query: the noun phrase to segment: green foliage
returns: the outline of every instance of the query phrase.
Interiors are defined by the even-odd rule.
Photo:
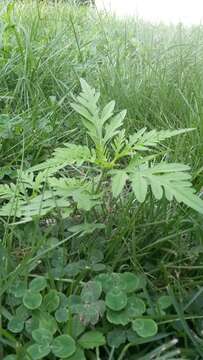
[[[115,311],[119,311],[126,307],[127,303],[127,297],[125,293],[121,290],[118,288],[114,288],[107,293],[105,301],[106,305],[111,309]]]
[[[7,328],[10,333],[19,334],[24,340],[27,353],[34,359],[43,359],[49,354],[54,354],[56,358],[67,359],[84,359],[88,358],[88,351],[97,349],[106,346],[107,343],[111,348],[119,349],[129,343],[128,336],[129,331],[136,339],[149,338],[155,336],[158,331],[158,326],[153,317],[146,316],[146,310],[152,309],[151,304],[144,296],[146,285],[145,281],[137,280],[141,278],[129,272],[115,273],[109,273],[105,272],[95,276],[92,280],[83,282],[77,290],[77,295],[72,295],[68,297],[63,293],[49,287],[47,280],[41,276],[30,281],[26,290],[18,294],[20,303],[23,298],[23,304],[16,308],[13,315],[7,322]],[[169,305],[169,298],[164,294],[158,301],[165,310]],[[31,339],[27,345],[27,334],[30,334]],[[158,319],[156,313],[154,318]],[[8,312],[12,310],[8,307]]]
[[[123,197],[123,191],[128,182],[138,202],[144,202],[150,189],[156,200],[161,200],[164,196],[169,202],[174,199],[178,202],[183,203],[203,214],[203,202],[195,193],[191,181],[191,176],[188,172],[189,166],[176,163],[168,163],[164,161],[159,163],[155,162],[156,149],[164,140],[192,130],[191,129],[151,131],[147,132],[145,127],[129,137],[125,135],[124,122],[126,111],[114,115],[115,102],[111,101],[101,111],[98,102],[100,94],[90,87],[85,80],[81,79],[82,92],[75,98],[75,102],[70,105],[81,116],[81,120],[92,143],[89,147],[68,143],[64,144],[64,148],[57,148],[54,152],[53,157],[41,164],[35,166],[25,172],[19,173],[18,184],[1,185],[0,192],[2,199],[10,200],[0,210],[0,216],[14,216],[21,219],[25,222],[31,220],[36,216],[43,216],[57,209],[61,212],[62,217],[67,217],[75,211],[72,202],[80,210],[87,212],[103,203],[103,197],[111,198],[111,189],[115,199],[119,196]],[[79,178],[76,171],[73,177],[67,177],[65,168],[74,166],[78,168]],[[141,155],[143,151],[151,153],[150,157]],[[65,173],[60,177],[55,177],[62,169]],[[111,182],[113,188],[106,187],[107,180]],[[87,167],[87,171],[80,170],[83,164]],[[34,176],[37,171],[38,175]]]
[[[88,281],[84,286],[81,293],[81,301],[80,303],[75,305],[73,311],[77,314],[78,314],[81,320],[84,325],[90,324],[95,325],[103,315],[105,310],[105,305],[103,300],[99,300],[100,297],[102,292],[102,287],[99,281]]]
[[[88,331],[90,332],[86,332],[84,335],[83,334],[79,340],[79,344],[80,344],[82,348],[87,349],[93,349],[98,347],[101,346],[105,345],[105,338],[101,332],[97,331]]]
[[[31,290],[27,290],[24,295],[23,298],[23,303],[27,309],[33,310],[39,308],[42,302],[42,297],[40,293]]]
[[[172,305],[171,297],[166,295],[161,296],[158,300],[158,305],[161,310],[165,310],[166,309]]]
[[[22,123],[23,123],[22,119],[18,118],[11,119],[7,114],[1,114],[0,117],[0,139],[10,139],[15,138],[15,136],[19,134],[23,129]]]
[[[33,329],[32,336],[33,340],[37,343],[43,345],[49,345],[52,341],[52,337],[53,339],[52,333],[48,330],[43,328],[39,328],[34,330]]]
[[[68,335],[60,335],[54,339],[52,346],[52,350],[55,356],[64,359],[62,358],[67,358],[74,354],[75,350],[76,352],[76,347],[74,339]]]
[[[9,320],[8,325],[8,329],[13,333],[20,333],[22,332],[24,327],[24,323],[19,317],[15,316],[14,316]]]
[[[45,307],[46,311],[50,313],[54,311],[58,308],[60,303],[60,299],[58,294],[56,290],[50,290],[45,296],[43,300],[43,306]]]
[[[108,333],[107,338],[108,343],[110,347],[113,347],[118,348],[118,347],[126,342],[126,332],[123,330],[119,329],[115,329]]]
[[[0,146],[1,150],[0,197],[0,359],[7,360],[55,359],[53,343],[60,336],[69,336],[74,340],[76,351],[67,358],[73,360],[119,360],[130,359],[148,360],[203,359],[202,330],[203,303],[202,294],[202,187],[203,181],[202,162],[202,39],[203,33],[201,27],[170,26],[145,24],[137,19],[123,20],[96,13],[93,9],[71,6],[69,1],[0,1],[0,64],[1,68],[0,95]],[[127,298],[127,304],[120,310],[116,310],[114,297],[112,306],[112,292]],[[100,90],[101,95],[81,79],[82,91],[79,95],[79,78],[83,78]],[[60,341],[57,349],[66,352],[67,348]],[[189,164],[193,168],[190,176],[188,167],[178,162]],[[179,204],[183,204],[197,210],[199,214]],[[86,348],[82,348],[82,340],[86,339]],[[198,192],[195,196],[191,183]]]
[[[156,335],[157,331],[158,331],[156,322],[154,320],[150,319],[135,319],[134,321],[133,319],[132,326],[133,330],[136,331],[139,336],[143,337],[143,338],[152,336]]]
[[[63,148],[58,148],[54,151],[53,156],[53,158],[48,160],[41,164],[32,167],[32,171],[38,171],[47,170],[45,174],[46,175],[52,175],[58,171],[59,170],[69,165],[74,165],[81,166],[84,162],[89,161],[91,161],[90,162],[94,160],[88,147],[86,146],[65,143]]]
[[[65,307],[61,307],[57,309],[55,313],[55,318],[58,323],[64,323],[68,321],[69,317],[69,312],[67,308]]]
[[[32,291],[37,292],[44,290],[46,288],[47,284],[46,278],[45,278],[41,276],[38,277],[34,279],[30,282],[29,287]]]
[[[37,360],[45,358],[50,352],[50,347],[47,345],[43,345],[36,343],[37,344],[30,345],[27,350],[28,355],[34,360]]]
[[[100,283],[100,282],[93,281],[89,281],[86,285],[87,286],[83,287],[81,294],[81,298],[84,303],[89,303],[94,302],[98,300],[102,292],[102,287]]]

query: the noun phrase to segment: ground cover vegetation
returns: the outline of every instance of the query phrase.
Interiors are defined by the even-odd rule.
[[[61,1],[2,1],[0,9],[0,139],[1,143],[0,198],[0,358],[6,360],[68,359],[73,360],[144,360],[203,359],[203,354],[203,163],[203,26],[189,27],[146,24],[136,19],[118,19],[98,12],[96,8]]]

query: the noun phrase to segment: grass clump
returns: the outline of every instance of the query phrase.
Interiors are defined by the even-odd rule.
[[[202,217],[203,209],[202,192],[203,180],[202,163],[203,137],[202,114],[202,26],[188,28],[146,24],[133,19],[120,20],[99,13],[93,8],[81,7],[65,2],[12,1],[1,3],[0,47],[0,138],[1,142],[0,227],[0,358],[5,360],[50,359],[90,360],[155,359],[203,359],[202,322],[203,315],[202,300]]]

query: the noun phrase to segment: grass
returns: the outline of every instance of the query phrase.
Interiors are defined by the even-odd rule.
[[[165,156],[170,161],[187,163],[192,167],[193,183],[198,193],[202,191],[203,181],[202,155],[203,151],[203,26],[188,27],[146,24],[136,19],[119,20],[85,7],[71,6],[65,2],[27,1],[15,1],[8,8],[3,1],[1,5],[0,40],[0,106],[1,166],[0,174],[2,184],[18,180],[17,170],[26,169],[47,159],[56,147],[67,141],[86,144],[83,128],[78,127],[77,117],[70,106],[71,94],[79,92],[79,78],[84,78],[93,86],[100,90],[102,105],[114,98],[118,110],[127,109],[126,126],[127,134],[142,127],[161,129],[196,128],[196,130],[177,139],[168,141]],[[144,274],[148,281],[151,294],[156,295],[167,290],[173,301],[173,310],[164,323],[164,331],[178,337],[183,359],[203,359],[203,342],[202,338],[203,228],[202,216],[178,204],[168,205],[164,200],[157,205],[149,196],[144,204],[137,206],[130,195],[127,200],[118,202],[114,208],[105,213],[106,230],[96,235],[90,234],[82,238],[69,234],[67,223],[57,219],[57,226],[42,227],[38,220],[27,224],[13,225],[9,219],[1,218],[0,289],[2,307],[7,293],[19,274],[27,278],[41,261],[40,273],[47,274],[53,286],[56,282],[50,274],[50,259],[45,257],[55,249],[64,249],[65,259],[66,264],[87,258],[95,247],[103,252],[105,265],[115,271],[127,270]],[[153,359],[174,359],[158,355],[158,346],[162,346],[162,340],[148,344],[146,349],[140,347],[127,355],[133,359],[150,359],[149,354],[154,351]],[[7,343],[3,335],[0,339],[0,359],[7,353]],[[87,274],[83,271],[79,280],[84,280]],[[5,324],[3,314],[0,323]]]

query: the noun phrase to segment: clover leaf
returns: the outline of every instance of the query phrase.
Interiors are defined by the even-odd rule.
[[[139,278],[135,275],[134,274],[129,272],[125,272],[125,273],[120,274],[122,283],[122,289],[127,293],[133,292],[138,288],[139,284]]]
[[[102,287],[100,282],[96,281],[90,281],[86,283],[82,290],[81,294],[81,298],[83,302],[88,303],[94,302],[98,300],[102,292]]]
[[[44,299],[43,304],[47,312],[51,313],[51,312],[55,311],[58,307],[60,303],[60,299],[59,295],[57,291],[53,289],[54,290],[50,290],[45,296]]]
[[[39,328],[32,331],[32,337],[38,344],[45,345],[49,345],[52,341],[53,336],[51,332],[48,330],[44,328]]]
[[[61,359],[67,358],[74,354],[76,350],[76,346],[75,341],[71,336],[67,335],[59,335],[61,336],[56,337],[53,342],[52,345],[52,351],[56,357],[63,358]]]
[[[111,290],[113,289],[111,288],[117,287],[121,288],[123,287],[123,283],[122,281],[119,273],[109,273],[111,274],[105,273],[104,273],[97,275],[95,278],[95,280],[100,282],[102,286],[103,291],[106,293]]]
[[[47,285],[47,282],[45,277],[41,276],[38,277],[34,279],[30,282],[29,287],[31,290],[35,292],[39,292],[45,289]]]
[[[144,338],[150,337],[156,335],[158,330],[158,329],[157,325],[155,321],[151,319],[145,319],[139,318],[141,319],[135,319],[132,323],[132,329],[140,336]]]
[[[129,315],[129,318],[131,318],[135,317],[140,316],[145,312],[146,308],[144,301],[138,297],[134,295],[133,295],[129,297],[127,303],[127,308],[126,308]]]
[[[9,320],[8,325],[8,330],[9,330],[14,333],[19,333],[23,330],[24,326],[24,321],[23,321],[19,318],[16,316],[14,316]]]
[[[30,311],[23,305],[25,304],[21,304],[16,310],[16,314],[17,318],[23,321],[25,321],[29,318],[30,314]]]
[[[105,300],[106,305],[111,309],[115,311],[119,311],[126,307],[127,303],[127,296],[120,288],[116,287],[107,293]]]
[[[78,347],[77,346],[76,352],[72,355],[69,357],[68,356],[68,360],[86,360],[86,358],[83,350]]]
[[[48,345],[36,344],[32,344],[34,345],[29,346],[27,350],[27,351],[30,356],[32,360],[37,360],[42,359],[50,353],[50,346]]]
[[[55,318],[58,323],[64,323],[68,321],[69,317],[69,313],[68,309],[64,307],[60,307],[60,308],[56,310],[55,314]]]
[[[17,298],[22,297],[25,293],[27,289],[27,285],[25,281],[18,280],[14,283],[13,283],[10,289],[10,292]]]
[[[23,303],[27,309],[33,310],[39,308],[42,302],[42,297],[40,293],[34,291],[30,289],[26,291],[23,297]]]
[[[126,331],[122,329],[115,329],[111,331],[110,331],[107,336],[108,345],[111,347],[113,347],[118,348],[121,344],[125,343],[126,339]]]
[[[104,335],[100,332],[95,330],[92,331],[86,332],[86,333],[82,335],[78,342],[84,349],[92,349],[100,346],[105,345],[106,342],[105,339]]]
[[[159,297],[158,301],[158,305],[161,310],[165,310],[166,309],[172,305],[171,297],[166,295],[162,295],[164,296]]]
[[[128,313],[127,309],[125,309],[121,311],[113,311],[109,309],[107,311],[107,318],[110,323],[117,325],[121,325],[126,326],[130,321],[129,317],[129,313]]]
[[[84,332],[85,328],[85,327],[81,321],[78,315],[77,315],[72,318],[72,330],[71,328],[72,332],[71,334],[75,340],[79,336]]]
[[[38,323],[38,327],[40,328],[44,328],[48,330],[53,334],[57,331],[58,327],[56,321],[53,316],[52,316],[48,313],[43,311],[37,314]]]

